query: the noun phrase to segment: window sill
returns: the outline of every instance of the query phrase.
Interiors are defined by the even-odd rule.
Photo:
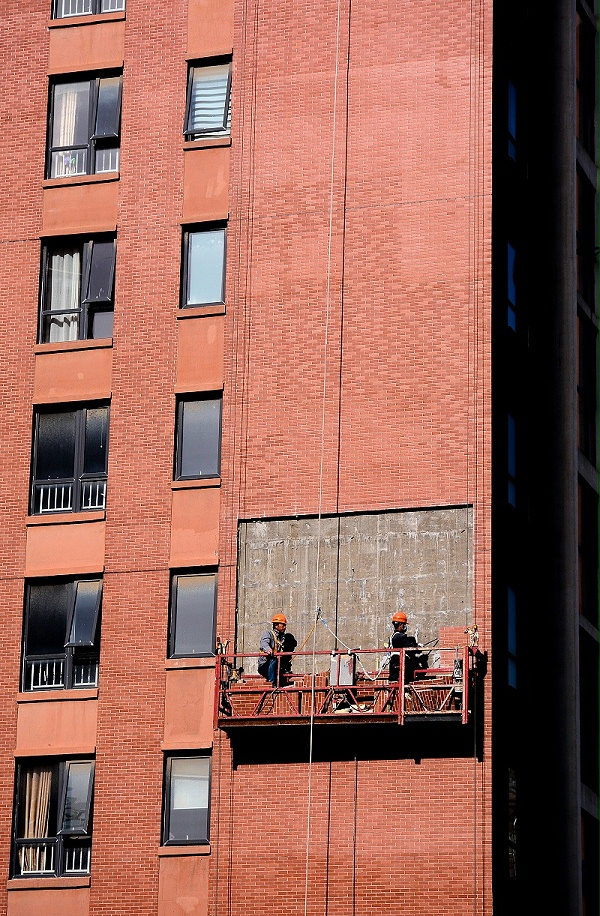
[[[217,137],[200,139],[192,141],[184,141],[183,146],[183,151],[220,147],[231,147],[231,136],[227,136],[225,137]]]
[[[68,17],[50,20],[48,24],[49,29],[63,28],[82,25],[91,25],[104,22],[126,20],[126,15],[125,11],[118,11],[111,13],[106,13],[95,15],[87,15]]]
[[[17,703],[47,702],[50,701],[70,701],[75,700],[82,701],[98,699],[98,688],[78,689],[63,689],[59,688],[55,690],[47,690],[19,692],[17,696]]]
[[[176,315],[178,320],[205,316],[204,317],[216,315],[223,315],[227,312],[224,304],[211,304],[211,305],[188,307],[181,307]]]
[[[176,658],[168,659],[165,663],[165,670],[190,669],[205,669],[209,668],[214,669],[216,664],[216,656],[205,656],[201,657],[194,657]]]
[[[120,172],[107,172],[105,173],[97,173],[89,175],[69,176],[58,178],[44,179],[42,185],[43,189],[85,184],[115,182],[119,180]]]
[[[193,489],[216,488],[221,487],[221,477],[207,478],[201,478],[190,480],[173,481],[171,485],[172,490]]]
[[[12,878],[7,880],[7,887],[8,891],[15,891],[50,888],[54,889],[81,888],[91,886],[91,879],[89,875],[85,875],[78,877],[71,877],[21,878]]]
[[[80,340],[72,341],[52,342],[37,344],[34,350],[35,354],[42,353],[47,353],[64,352],[76,350],[85,350],[94,349],[111,348],[113,344],[113,338],[102,338],[104,339]]]
[[[179,846],[163,846],[159,848],[158,853],[159,858],[164,857],[202,855],[210,855],[211,851],[211,847],[210,844],[204,844],[202,845],[191,845],[187,846],[183,845]]]
[[[26,526],[31,527],[41,525],[68,524],[75,524],[93,521],[104,521],[106,516],[105,511],[101,510],[100,511],[55,513],[46,515],[31,515],[27,517]]]

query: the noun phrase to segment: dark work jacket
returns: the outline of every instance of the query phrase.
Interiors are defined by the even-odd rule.
[[[285,632],[282,637],[272,629],[263,631],[260,642],[260,647],[261,651],[269,652],[294,652],[298,643],[291,633]],[[290,671],[292,661],[291,657],[286,657],[281,660],[281,671]],[[263,659],[259,660],[258,671],[262,674],[267,667],[269,659],[266,657]]]
[[[395,631],[390,640],[390,649],[417,648],[418,644],[415,638],[399,631]],[[414,672],[418,666],[417,653],[410,652],[405,654],[405,681],[408,682],[414,679]],[[399,655],[392,654],[390,658],[389,669],[389,681],[398,681],[399,675],[400,660]]]

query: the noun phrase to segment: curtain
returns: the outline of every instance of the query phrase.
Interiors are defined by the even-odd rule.
[[[23,829],[23,839],[42,839],[48,837],[50,800],[52,776],[52,769],[48,767],[36,766],[26,771],[25,778],[25,791]],[[20,864],[22,873],[48,870],[51,866],[53,854],[53,847],[24,846],[20,851]]]
[[[49,342],[75,340],[78,336],[80,297],[81,267],[81,255],[79,250],[65,250],[51,254],[49,307],[51,311],[56,311],[64,313],[50,317]],[[63,314],[70,309],[74,314]]]
[[[66,175],[85,174],[86,170],[89,124],[90,82],[57,84],[54,89],[54,103],[52,133],[52,145],[54,149],[63,148],[62,151],[52,152],[52,160],[51,177],[62,177]]]

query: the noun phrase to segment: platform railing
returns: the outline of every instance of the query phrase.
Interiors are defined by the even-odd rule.
[[[215,695],[215,722],[220,727],[281,722],[300,724],[313,720],[318,722],[360,720],[394,721],[400,724],[419,721],[468,721],[469,686],[472,682],[477,655],[472,648],[464,646],[435,646],[435,667],[429,667],[429,659],[433,653],[423,647],[392,650],[398,655],[399,671],[397,680],[390,680],[389,669],[390,649],[280,653],[276,655],[277,669],[274,686],[258,673],[252,673],[264,657],[257,653],[222,654],[217,656],[217,675]],[[295,667],[305,673],[295,673]]]

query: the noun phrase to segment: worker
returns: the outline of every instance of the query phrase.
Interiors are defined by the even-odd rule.
[[[407,614],[399,610],[391,616],[394,631],[389,640],[389,648],[397,650],[419,648],[415,637],[407,635]],[[422,666],[423,658],[427,659],[427,653],[411,652],[405,652],[405,684],[413,680],[415,670]],[[389,681],[399,681],[400,653],[391,651],[389,663]]]
[[[260,652],[262,656],[258,666],[258,672],[270,682],[274,688],[288,686],[287,677],[291,672],[292,659],[290,655],[282,655],[278,653],[291,653],[296,649],[297,641],[291,633],[286,632],[287,622],[285,615],[278,613],[273,616],[271,628],[264,631],[260,640]]]

